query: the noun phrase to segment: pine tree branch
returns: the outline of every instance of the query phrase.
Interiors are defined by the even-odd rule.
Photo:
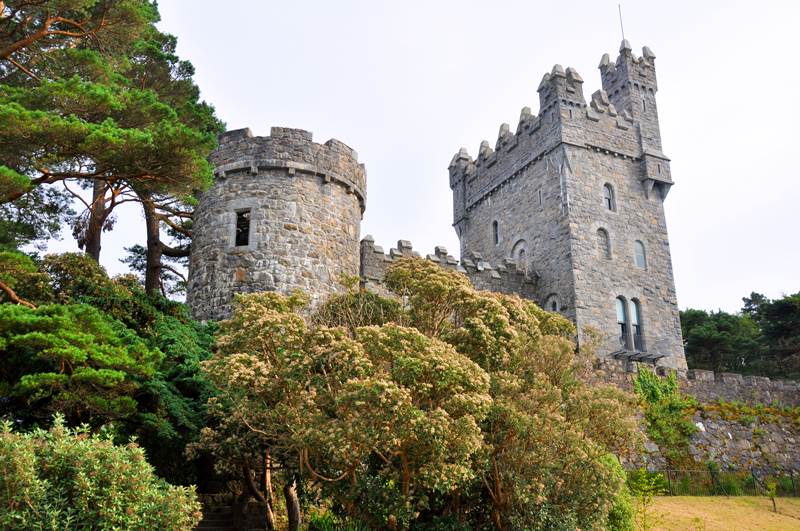
[[[0,290],[5,293],[12,302],[25,306],[32,309],[37,308],[34,304],[18,296],[13,289],[6,284],[2,281],[0,281]]]

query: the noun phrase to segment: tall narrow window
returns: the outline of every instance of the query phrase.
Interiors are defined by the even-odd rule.
[[[646,101],[643,97],[642,100],[642,104],[643,112],[647,112],[647,106]]]
[[[236,246],[245,246],[249,245],[250,220],[251,216],[251,212],[249,209],[236,212],[235,243]]]
[[[543,201],[542,190],[540,187],[537,192],[537,197],[539,206],[540,205],[542,205]]]
[[[621,346],[625,348],[629,348],[628,335],[628,314],[626,301],[622,297],[618,297],[615,302],[616,306],[616,311],[619,334],[619,341]]]
[[[642,319],[640,302],[636,299],[631,300],[633,306],[631,318],[634,346],[635,350],[645,352],[642,330]]]
[[[611,259],[611,248],[609,235],[607,231],[603,228],[599,228],[596,233],[597,237],[597,241],[598,251],[599,256],[606,259]]]
[[[640,240],[636,240],[634,244],[634,248],[635,262],[636,266],[642,269],[647,269],[647,263],[645,249],[644,245]]]
[[[499,226],[497,221],[493,221],[492,223],[492,227],[493,241],[496,246],[499,242]]]
[[[546,300],[544,305],[544,309],[548,311],[555,312],[559,311],[560,307],[557,295],[551,294]]]
[[[604,205],[607,209],[612,211],[616,210],[615,200],[614,195],[613,189],[610,184],[604,184],[603,193],[603,197]]]

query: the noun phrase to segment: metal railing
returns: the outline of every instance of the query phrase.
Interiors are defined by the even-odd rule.
[[[800,476],[797,472],[791,471],[780,473],[764,473],[755,469],[746,469],[735,471],[722,471],[712,466],[689,470],[669,469],[650,471],[649,474],[656,476],[659,489],[664,495],[679,496],[762,496],[767,495],[768,485],[774,483],[776,487],[776,495],[783,497],[800,497]],[[636,470],[629,473],[636,474]]]

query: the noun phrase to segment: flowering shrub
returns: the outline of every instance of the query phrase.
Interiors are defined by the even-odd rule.
[[[200,506],[193,488],[172,486],[156,477],[141,448],[133,444],[116,447],[108,437],[90,434],[82,429],[65,428],[63,418],[57,417],[50,431],[38,430],[23,434],[13,432],[9,422],[4,423],[0,432],[0,529],[149,529],[190,530],[201,520]]]

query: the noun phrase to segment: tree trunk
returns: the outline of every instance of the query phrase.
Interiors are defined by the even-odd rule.
[[[92,202],[90,207],[88,224],[84,235],[85,239],[84,243],[85,253],[95,261],[99,263],[99,259],[101,248],[101,239],[103,226],[108,215],[105,205],[105,201],[106,183],[95,179],[93,185]]]
[[[265,509],[266,523],[266,527],[267,531],[271,531],[275,530],[275,519],[272,507],[273,503],[271,469],[272,464],[270,452],[268,448],[265,452],[264,460],[265,474],[265,495],[266,505]]]
[[[297,492],[296,478],[292,477],[288,479],[283,488],[288,518],[288,531],[299,531],[301,520],[301,516],[299,500]]]
[[[139,194],[142,203],[146,225],[146,232],[147,236],[146,249],[145,286],[145,290],[147,294],[152,295],[159,292],[161,285],[161,261],[163,250],[160,238],[160,225],[154,202],[150,196],[146,194]]]

